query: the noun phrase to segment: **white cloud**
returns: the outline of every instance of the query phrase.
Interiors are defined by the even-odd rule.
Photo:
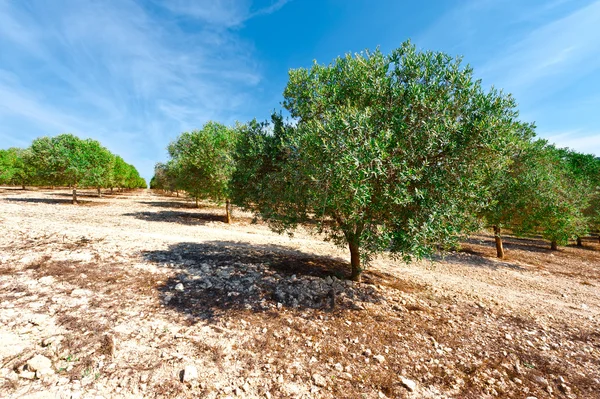
[[[166,144],[183,130],[198,128],[209,119],[230,122],[240,117],[242,105],[251,100],[252,92],[262,79],[261,72],[254,58],[252,45],[228,29],[234,21],[238,24],[256,15],[273,12],[285,3],[281,1],[253,12],[250,3],[227,2],[174,2],[172,7],[193,7],[196,13],[205,5],[203,19],[211,23],[196,23],[193,30],[185,30],[176,19],[160,17],[134,0],[124,0],[104,2],[65,0],[51,3],[0,2],[0,119],[13,123],[0,125],[0,137],[11,137],[6,142],[16,143],[15,125],[27,127],[26,131],[19,130],[19,142],[41,136],[67,132],[98,139],[129,162],[139,163],[145,178],[153,174],[149,159],[157,161],[164,157]]]
[[[555,144],[559,147],[567,147],[576,151],[588,154],[600,154],[600,131],[594,132],[578,130],[570,130],[572,131],[556,132],[542,132],[540,136]]]
[[[271,14],[281,8],[291,0],[278,0],[265,7],[252,10],[252,2],[247,0],[172,0],[167,2],[156,2],[157,5],[166,9],[175,15],[197,19],[204,21],[212,25],[228,28],[235,27],[252,18],[258,16]]]
[[[542,96],[559,90],[585,75],[600,68],[600,28],[600,1],[596,1],[559,19],[553,20],[535,29],[507,49],[491,59],[479,72],[483,75],[486,82],[491,82],[512,92],[525,92],[536,89]]]

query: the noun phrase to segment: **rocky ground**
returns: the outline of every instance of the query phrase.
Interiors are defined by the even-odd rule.
[[[239,211],[234,225],[223,224],[223,210],[206,206],[198,209],[183,198],[161,196],[147,191],[93,197],[91,191],[78,206],[70,205],[67,191],[17,190],[0,188],[0,397],[17,398],[171,398],[178,397],[237,398],[600,398],[600,243],[587,239],[584,248],[567,247],[553,253],[542,241],[507,239],[507,260],[495,260],[492,237],[485,235],[470,238],[456,254],[408,265],[383,257],[376,259],[360,285],[346,281],[348,253],[300,230],[294,237],[279,236]]]

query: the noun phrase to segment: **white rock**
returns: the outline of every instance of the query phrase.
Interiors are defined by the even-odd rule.
[[[75,289],[71,292],[71,296],[76,297],[81,297],[88,296],[90,293],[90,291],[85,289]]]
[[[320,387],[324,387],[327,385],[327,381],[324,377],[319,374],[314,374],[312,377],[315,385],[319,386]]]
[[[185,291],[184,290],[184,285],[182,283],[178,283],[175,287],[175,290],[181,292]]]
[[[35,377],[35,372],[29,371],[24,371],[20,372],[19,376],[22,378],[33,380]]]
[[[42,355],[39,354],[37,355],[27,361],[27,365],[29,370],[34,371],[39,371],[49,369],[53,366],[51,360]]]
[[[54,282],[55,281],[53,277],[51,276],[45,276],[41,278],[40,277],[39,281],[41,284],[48,285],[52,285]]]
[[[384,363],[385,361],[385,357],[382,355],[376,355],[372,357],[380,363]]]
[[[182,382],[190,382],[195,380],[198,379],[198,372],[197,368],[193,365],[186,365],[182,373]]]
[[[416,389],[417,385],[414,381],[407,378],[403,376],[400,376],[400,381],[403,386],[408,390],[413,393]]]

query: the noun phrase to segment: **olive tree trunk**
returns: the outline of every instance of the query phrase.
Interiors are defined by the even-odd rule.
[[[354,240],[350,240],[348,244],[349,244],[350,253],[351,257],[351,280],[357,282],[361,282],[361,276],[363,270],[361,266],[360,255],[360,249],[358,244]]]
[[[229,224],[233,223],[232,222],[231,211],[231,203],[229,199],[227,199],[226,202],[226,222]]]
[[[496,226],[493,226],[495,242],[496,246],[497,253],[497,257],[501,259],[504,259],[504,252],[502,239],[501,234],[500,236],[501,231],[500,227]]]
[[[72,204],[78,204],[77,197],[76,186],[73,186],[72,195]]]
[[[551,250],[558,250],[558,246],[557,241],[553,240],[552,242],[551,240]]]
[[[102,197],[101,188],[99,187],[98,186],[97,191],[98,197]]]
[[[576,240],[576,242],[578,247],[582,247],[583,246],[581,237],[578,236]]]

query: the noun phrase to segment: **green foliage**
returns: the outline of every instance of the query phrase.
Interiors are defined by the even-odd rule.
[[[285,106],[298,125],[280,128],[280,137],[271,144],[266,134],[246,133],[249,148],[238,154],[243,164],[254,165],[251,177],[262,181],[263,194],[246,202],[255,209],[278,230],[292,230],[298,223],[310,222],[338,245],[348,244],[354,258],[357,246],[362,248],[361,258],[368,261],[377,252],[388,251],[408,259],[427,255],[437,248],[455,246],[459,235],[477,227],[476,214],[489,203],[490,189],[485,183],[492,172],[506,167],[509,160],[507,148],[524,139],[525,135],[512,98],[493,89],[485,92],[473,77],[471,68],[462,66],[461,61],[441,53],[419,52],[408,42],[387,56],[378,51],[338,58],[329,66],[314,64],[312,68],[292,70],[285,92]],[[260,154],[261,146],[280,149],[271,155]],[[353,277],[360,275],[360,268],[353,258]],[[276,160],[274,168],[267,165],[274,155]]]
[[[84,186],[98,188],[111,187],[136,188],[146,188],[146,183],[133,166],[125,163],[121,157],[114,155],[97,141],[90,139],[83,140],[71,134],[62,134],[54,137],[41,137],[33,141],[29,149],[18,149],[0,150],[0,182],[9,184],[54,185]]]
[[[513,155],[511,166],[506,174],[499,177],[494,181],[495,194],[493,203],[485,212],[488,223],[501,227],[509,227],[516,235],[525,236],[540,234],[545,238],[564,246],[569,240],[586,234],[588,226],[587,220],[583,212],[587,207],[591,192],[585,178],[577,176],[578,168],[570,166],[567,160],[572,152],[555,148],[542,139],[526,144]]]
[[[215,122],[208,122],[200,130],[183,133],[167,147],[171,158],[167,166],[164,182],[174,181],[175,188],[187,191],[191,195],[196,198],[205,198],[220,202],[229,198],[230,194],[230,179],[235,168],[233,153],[236,143],[236,130]],[[163,166],[157,165],[159,172]]]
[[[34,183],[35,172],[30,165],[31,152],[29,150],[17,148],[10,148],[7,150],[0,150],[0,184],[19,185],[23,186]]]

